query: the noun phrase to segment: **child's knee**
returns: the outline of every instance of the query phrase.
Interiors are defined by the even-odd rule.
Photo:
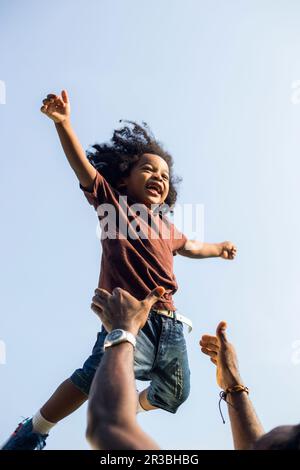
[[[178,409],[188,398],[190,394],[190,373],[189,369],[182,369],[179,365],[176,372],[173,376],[173,380],[168,383],[160,380],[157,382],[152,382],[148,392],[148,400],[152,406],[155,406],[165,410],[171,413],[176,413]]]
[[[175,396],[179,405],[179,406],[185,402],[189,396],[190,392],[190,371],[188,367],[182,367],[182,365],[178,365],[175,376],[176,378],[176,387]]]

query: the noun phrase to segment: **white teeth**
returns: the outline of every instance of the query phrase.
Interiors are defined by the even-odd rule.
[[[156,187],[158,186],[152,185],[148,185],[147,188],[148,189],[154,190],[159,193],[161,192],[160,188]]]

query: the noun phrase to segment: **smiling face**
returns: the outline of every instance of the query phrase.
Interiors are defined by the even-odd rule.
[[[168,165],[164,159],[157,155],[147,153],[142,155],[142,156],[132,169],[130,175],[124,179],[124,183],[127,189],[127,194],[136,201],[149,207],[153,204],[162,204],[165,200],[169,191],[169,169]]]

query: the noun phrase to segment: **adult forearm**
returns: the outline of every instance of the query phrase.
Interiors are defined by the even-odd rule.
[[[122,344],[108,348],[103,357],[94,379],[90,395],[90,407],[98,417],[107,422],[122,422],[130,420],[135,417],[136,409],[136,400],[137,400],[135,387],[133,367],[133,346],[129,343],[122,343]]]
[[[55,123],[55,125],[59,138],[65,154],[68,160],[70,165],[74,171],[79,181],[83,187],[87,189],[91,189],[94,180],[96,175],[96,170],[90,163],[86,157],[85,151],[83,149],[73,129],[69,120],[59,123]]]
[[[253,406],[246,392],[241,392],[239,393],[233,393],[227,395],[228,408],[234,444],[234,448],[237,450],[246,450],[251,448],[256,440],[264,434],[263,428],[257,416]]]
[[[137,395],[135,387],[135,380],[133,366],[133,348],[131,344],[127,343],[122,344],[109,348],[105,353],[95,376],[90,393],[88,417],[88,427],[87,436],[93,447],[104,450],[111,449],[158,449],[157,444],[150,437],[146,435],[138,425],[136,420],[137,400]]]

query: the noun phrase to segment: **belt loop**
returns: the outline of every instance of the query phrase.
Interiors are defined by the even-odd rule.
[[[176,316],[176,312],[174,309],[173,314],[173,323],[175,326],[177,321]]]

